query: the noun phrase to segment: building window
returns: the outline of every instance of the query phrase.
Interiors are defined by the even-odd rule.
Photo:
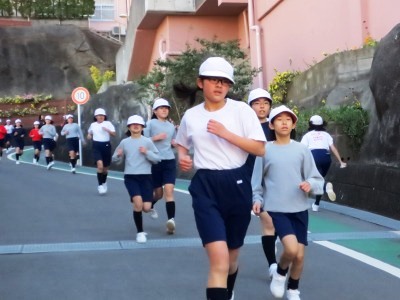
[[[115,16],[114,5],[114,0],[96,0],[95,5],[95,12],[92,18],[90,19],[93,21],[112,21],[115,19],[114,14]]]

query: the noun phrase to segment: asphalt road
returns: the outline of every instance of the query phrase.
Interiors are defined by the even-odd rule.
[[[109,192],[104,196],[97,195],[97,182],[94,169],[83,167],[77,169],[77,175],[70,174],[68,164],[58,162],[50,172],[42,165],[33,165],[31,152],[27,149],[20,165],[16,165],[12,155],[4,154],[0,164],[0,300],[29,299],[131,299],[139,300],[158,299],[184,300],[193,299],[205,299],[205,288],[208,266],[207,258],[199,240],[195,226],[190,197],[187,192],[188,181],[178,180],[176,187],[176,234],[167,236],[165,228],[166,217],[164,203],[158,203],[156,207],[160,216],[156,221],[144,215],[144,227],[148,235],[148,243],[136,244],[131,204],[119,172],[111,172],[108,182]],[[306,249],[305,268],[300,284],[301,297],[306,300],[335,299],[398,299],[398,285],[400,281],[400,222],[335,204],[322,202],[320,212],[310,212],[310,243]],[[253,217],[245,244],[241,252],[239,273],[235,290],[235,299],[274,299],[269,290],[266,261],[260,243],[260,225],[257,217]]]

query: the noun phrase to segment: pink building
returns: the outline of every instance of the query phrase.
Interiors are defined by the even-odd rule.
[[[398,12],[400,8],[400,2],[396,0],[225,0],[171,0],[167,1],[153,0],[131,0],[128,27],[126,39],[117,56],[117,83],[133,80],[151,70],[154,60],[181,54],[188,44],[194,45],[194,38],[227,40],[240,39],[242,49],[247,49],[253,66],[264,69],[254,81],[254,87],[266,87],[275,75],[275,71],[297,70],[301,71],[322,60],[326,55],[341,51],[362,47],[365,39],[369,36],[378,41],[399,22]]]

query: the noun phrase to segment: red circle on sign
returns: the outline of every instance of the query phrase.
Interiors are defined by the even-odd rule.
[[[71,96],[74,103],[82,105],[89,101],[90,97],[90,93],[89,92],[86,88],[82,87],[76,87],[72,92]]]

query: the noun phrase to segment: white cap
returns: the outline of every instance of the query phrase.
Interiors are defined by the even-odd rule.
[[[248,99],[248,104],[250,105],[252,101],[253,101],[260,98],[266,98],[271,104],[272,100],[271,96],[269,92],[261,88],[255,88],[257,89],[253,89],[249,94]]]
[[[36,125],[40,125],[40,122],[38,121],[34,121],[34,123],[32,124]]]
[[[46,115],[48,116],[45,116],[45,120],[52,120],[52,117],[50,115]]]
[[[144,126],[145,124],[144,120],[141,116],[137,115],[132,115],[134,116],[130,116],[127,121],[127,126],[131,125],[132,124],[139,124]]]
[[[321,116],[317,115],[313,115],[310,119],[311,124],[316,125],[323,125],[323,120]]]
[[[69,114],[65,116],[65,118],[66,120],[70,118],[73,118],[73,115],[71,114]]]
[[[169,102],[165,99],[161,98],[157,98],[159,99],[156,99],[153,105],[153,108],[151,109],[155,110],[159,107],[163,106],[170,107],[170,106]]]
[[[16,119],[15,122],[16,123],[22,123],[20,119]]]
[[[278,115],[284,112],[286,112],[290,114],[294,117],[294,123],[297,122],[298,119],[295,113],[287,107],[285,105],[281,105],[271,110],[269,117],[270,122]]]
[[[234,83],[233,76],[234,70],[231,64],[223,58],[221,57],[210,57],[202,63],[199,69],[199,76],[221,77],[229,80],[233,83]]]
[[[99,108],[95,110],[94,115],[95,116],[99,115],[103,115],[106,116],[106,113],[104,109],[100,108]]]
[[[9,119],[7,119],[6,122],[11,122],[11,120]]]

